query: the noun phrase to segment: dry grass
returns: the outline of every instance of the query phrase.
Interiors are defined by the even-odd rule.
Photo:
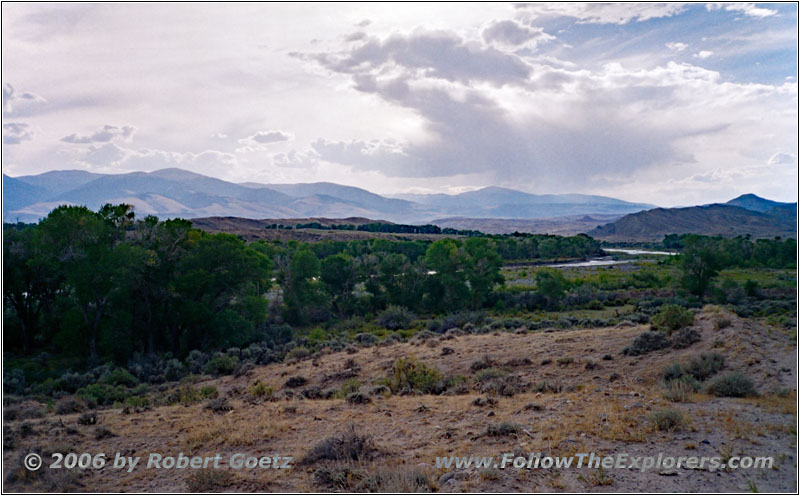
[[[67,443],[77,452],[125,451],[204,454],[223,453],[279,453],[299,460],[312,446],[353,424],[381,448],[380,456],[368,465],[358,465],[360,481],[376,487],[420,487],[413,469],[421,464],[430,468],[436,457],[459,455],[494,456],[507,450],[568,455],[583,451],[610,454],[626,450],[685,449],[700,455],[710,447],[702,439],[743,449],[766,451],[768,446],[796,446],[796,393],[739,399],[719,398],[697,392],[678,407],[692,421],[682,432],[654,431],[647,417],[656,411],[677,406],[664,399],[660,373],[666,364],[686,362],[691,355],[710,350],[721,352],[731,370],[743,369],[747,356],[758,356],[762,363],[748,369],[763,392],[788,387],[777,380],[775,368],[792,366],[796,353],[779,334],[770,339],[758,325],[736,318],[730,327],[714,331],[712,316],[699,314],[696,322],[703,339],[685,350],[664,350],[629,359],[618,354],[644,328],[596,329],[523,334],[465,335],[445,342],[455,352],[442,356],[441,341],[433,337],[433,345],[404,343],[322,355],[315,366],[311,360],[255,368],[251,377],[222,377],[209,382],[235,406],[233,411],[215,415],[202,405],[161,407],[128,416],[114,409],[101,412],[102,424],[118,436],[98,441],[92,434],[94,426],[79,426],[77,414],[41,419],[46,425],[35,425],[36,434],[19,439],[17,448],[3,451],[4,461],[12,466],[22,451],[35,444],[47,447]],[[445,377],[457,374],[473,377],[470,365],[488,355],[502,362],[530,363],[511,372],[533,387],[511,398],[499,397],[496,404],[475,406],[474,399],[487,396],[473,389],[464,395],[373,395],[369,405],[350,405],[343,399],[317,400],[285,399],[283,384],[292,376],[308,377],[308,387],[340,389],[345,379],[335,378],[348,358],[361,365],[355,378],[368,388],[387,374],[398,357],[412,355],[440,370]],[[586,472],[581,482],[573,472],[537,472],[506,470],[483,478],[476,472],[471,478],[436,487],[439,473],[424,490],[459,491],[590,491],[607,489],[605,478]],[[186,491],[187,473],[124,472],[104,470],[90,473],[81,479],[87,491]],[[330,462],[321,462],[287,472],[243,472],[217,490],[288,492],[322,490],[314,481],[314,471]],[[612,488],[623,492],[643,490],[687,491],[678,479],[654,476],[653,486],[615,473]],[[769,480],[759,481],[759,489],[788,490],[795,476],[790,472],[797,460],[787,459]],[[249,403],[250,390],[257,381],[274,390],[276,401]],[[505,424],[521,426],[509,436],[482,436],[488,426]],[[714,480],[715,488],[736,491],[735,479]],[[58,419],[83,435],[73,437],[57,424]],[[22,480],[8,486],[15,490],[30,490],[32,486]],[[539,393],[533,386],[546,382],[558,387]],[[22,420],[5,422],[14,432],[20,432]],[[588,370],[582,365],[591,360],[602,365],[602,369]],[[576,362],[559,367],[557,359],[572,356]],[[217,480],[197,480],[198,486],[217,485]],[[400,472],[379,472],[379,467],[397,467]],[[716,339],[724,339],[726,347],[713,347]],[[602,361],[607,353],[615,359]]]

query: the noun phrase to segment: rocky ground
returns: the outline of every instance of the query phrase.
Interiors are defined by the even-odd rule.
[[[546,332],[509,332],[481,335],[453,331],[428,339],[326,354],[294,362],[258,367],[239,377],[228,376],[199,383],[193,386],[214,385],[223,401],[137,409],[100,410],[96,424],[79,423],[80,413],[4,422],[3,487],[8,491],[174,492],[179,491],[351,491],[528,492],[532,491],[685,492],[797,491],[796,343],[793,338],[756,322],[727,315],[730,325],[719,330],[720,313],[708,310],[698,315],[694,325],[702,339],[685,349],[665,349],[632,358],[619,353],[647,328],[640,326]],[[776,464],[772,469],[731,470],[665,469],[642,472],[637,469],[436,469],[436,456],[499,456],[505,452],[560,455],[588,452],[605,455],[657,456],[659,452],[676,457],[773,456]],[[210,456],[220,452],[224,461],[233,454],[292,456],[292,469],[144,469],[144,459],[133,472],[112,469],[49,469],[51,452],[124,454],[146,458],[152,452],[169,455]],[[700,392],[689,394],[685,402],[667,401],[661,373],[665,366],[711,350],[724,356],[726,371],[741,371],[755,383],[760,396],[747,398],[720,398]],[[412,357],[441,371],[444,376],[463,375],[467,383],[442,395],[387,394],[379,385],[399,357]],[[307,400],[306,396],[336,389],[359,380],[363,396]],[[503,373],[499,380],[510,389],[482,392],[478,379],[481,366]],[[652,418],[663,410],[677,410],[684,421],[674,427],[659,431]],[[29,452],[43,453],[46,465],[35,473],[22,468],[22,458]]]

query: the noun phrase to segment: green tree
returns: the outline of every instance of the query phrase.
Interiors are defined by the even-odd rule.
[[[352,310],[353,290],[357,282],[357,272],[352,257],[342,254],[337,254],[326,257],[322,260],[320,269],[321,279],[332,298],[335,310],[340,313],[348,313]]]
[[[301,248],[295,252],[289,265],[288,273],[283,282],[283,297],[286,308],[286,317],[288,321],[295,323],[304,323],[321,318],[326,306],[325,296],[322,290],[322,286],[319,280],[321,269],[320,260],[307,248]]]
[[[37,335],[40,317],[46,305],[51,302],[61,282],[59,273],[47,257],[42,245],[36,241],[36,226],[28,226],[20,229],[13,227],[3,229],[3,293],[5,302],[12,307],[21,327],[23,352],[27,355],[31,350],[33,342]]]
[[[456,310],[465,307],[469,299],[469,289],[466,282],[466,273],[465,268],[467,257],[459,241],[451,239],[442,239],[431,244],[425,253],[425,265],[429,270],[429,275],[427,288],[428,298],[428,307],[438,310]]]
[[[569,287],[569,283],[560,271],[553,269],[542,269],[537,271],[534,277],[537,292],[545,298],[549,307],[556,306],[564,296]]]
[[[502,261],[490,240],[486,238],[470,238],[463,244],[467,257],[465,269],[472,297],[472,308],[479,308],[486,302],[489,295],[496,284],[502,284],[504,279],[500,272]]]
[[[697,295],[702,303],[712,280],[718,273],[722,266],[722,258],[712,239],[695,236],[688,236],[684,242],[684,248],[680,256],[680,265],[682,272],[681,285],[691,293]]]

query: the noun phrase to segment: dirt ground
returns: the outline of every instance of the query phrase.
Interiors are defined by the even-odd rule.
[[[5,422],[18,438],[14,449],[3,449],[5,491],[174,492],[192,490],[256,492],[330,491],[354,486],[327,486],[319,477],[319,468],[348,468],[362,474],[392,473],[402,478],[423,473],[417,488],[442,492],[589,492],[797,492],[797,446],[796,415],[797,351],[794,339],[756,322],[731,316],[731,326],[715,330],[713,313],[699,314],[694,325],[702,340],[682,350],[666,349],[631,358],[620,353],[646,326],[543,332],[506,332],[483,335],[449,333],[432,339],[325,354],[296,362],[257,367],[245,376],[209,380],[234,408],[220,414],[204,408],[205,404],[158,407],[136,413],[117,409],[101,410],[97,426],[78,425],[78,414]],[[512,397],[490,397],[471,388],[466,394],[422,395],[369,395],[369,403],[355,405],[342,399],[304,399],[298,392],[315,386],[321,389],[339,388],[349,375],[361,381],[363,391],[371,391],[375,381],[387,375],[397,357],[412,356],[448,375],[475,376],[472,363],[486,359],[529,387]],[[456,469],[435,468],[436,456],[500,456],[508,452],[527,457],[530,452],[562,456],[589,451],[601,456],[611,455],[692,457],[773,456],[776,462],[772,469],[655,469],[643,472],[638,469]],[[725,357],[727,371],[742,371],[755,382],[760,395],[753,398],[719,398],[695,392],[686,403],[665,400],[661,371],[667,365],[705,351],[717,351]],[[149,453],[170,455],[209,456],[220,453],[224,462],[233,454],[293,457],[291,470],[221,468],[216,475],[194,469],[144,469]],[[316,443],[352,428],[371,438],[375,448],[372,456],[351,462],[299,463]],[[48,469],[51,451],[143,457],[132,473],[106,466],[101,469]],[[682,426],[664,431],[654,428],[651,414],[666,409],[678,410],[686,420]],[[247,392],[258,380],[275,390],[275,401],[251,402]],[[21,468],[22,457],[30,451],[44,454],[45,466],[34,474]],[[286,387],[286,380],[299,375],[309,382],[300,388]],[[518,426],[512,433],[488,434],[502,424]],[[114,436],[97,439],[100,426]]]

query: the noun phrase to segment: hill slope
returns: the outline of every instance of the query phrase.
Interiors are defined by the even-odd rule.
[[[744,194],[725,203],[727,205],[735,206],[759,212],[766,212],[777,207],[789,207],[795,204],[778,202],[766,199],[753,194]]]
[[[712,205],[670,209],[658,208],[627,215],[616,221],[593,229],[588,234],[594,237],[611,241],[659,241],[667,234],[683,234],[692,233],[710,235],[733,236],[750,234],[755,237],[796,237],[797,215],[787,206],[770,213],[763,213],[736,206],[721,204]]]

